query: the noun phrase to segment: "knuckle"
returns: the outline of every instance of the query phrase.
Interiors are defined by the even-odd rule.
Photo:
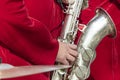
[[[74,56],[71,60],[73,63],[75,60]]]

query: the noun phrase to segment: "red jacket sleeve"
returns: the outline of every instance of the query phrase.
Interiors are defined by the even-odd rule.
[[[24,2],[23,0],[2,0],[4,1],[0,1],[0,44],[6,48],[7,48],[11,51],[16,55],[21,57],[30,62],[34,64],[53,64],[55,60],[58,49],[58,42],[52,38],[50,33],[44,24],[41,23],[41,22],[30,17],[29,17],[25,7]]]

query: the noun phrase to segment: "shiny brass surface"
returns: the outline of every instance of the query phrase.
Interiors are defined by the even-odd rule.
[[[96,54],[95,48],[96,50],[96,48],[104,37],[108,36],[112,38],[114,38],[116,35],[116,31],[115,26],[111,18],[108,13],[104,10],[102,9],[98,9],[96,14],[94,18],[87,24],[87,28],[85,28],[85,29],[81,36],[79,40],[78,47],[79,56],[78,57],[75,63],[69,76],[69,80],[84,80],[88,78],[90,74],[90,67],[91,63],[95,60]]]
[[[88,7],[88,0],[74,0],[74,3],[72,4],[70,4],[66,7],[68,8],[63,11],[66,13],[65,19],[63,24],[61,33],[58,40],[62,42],[71,43],[69,44],[74,44],[74,40],[75,40],[78,29],[79,21],[78,19],[80,15],[81,9],[84,9]],[[67,78],[67,76],[68,72],[67,74],[68,70],[66,69],[62,70],[57,70],[53,72],[52,80],[66,80]],[[59,62],[58,65],[60,64]]]
[[[82,10],[83,2],[84,1],[86,0],[75,0],[73,4],[70,4],[66,7],[68,8],[63,11],[66,13],[65,19],[63,24],[61,33],[58,40],[62,42],[71,43],[69,44],[74,44],[74,40],[75,40],[78,29],[78,25],[79,21],[78,18],[80,14],[81,8]],[[63,70],[57,70],[53,72],[52,80],[66,80],[67,73],[67,69]],[[59,62],[58,65],[60,64]]]

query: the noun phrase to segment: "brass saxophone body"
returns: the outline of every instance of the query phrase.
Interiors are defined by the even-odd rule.
[[[98,9],[97,9],[95,17],[94,16],[87,25],[87,26],[81,35],[80,40],[79,38],[78,49],[77,48],[79,55],[75,63],[72,68],[72,71],[69,76],[69,80],[84,80],[88,78],[90,74],[90,66],[91,64],[94,60],[96,56],[96,54],[95,50],[97,46],[104,37],[109,35],[109,37],[113,37],[112,38],[116,36],[116,31],[114,23],[109,15],[104,9],[100,8]]]
[[[58,70],[54,71],[52,78],[52,80],[84,80],[88,78],[90,74],[90,66],[91,64],[94,60],[96,56],[96,52],[95,50],[97,46],[101,41],[103,38],[109,35],[111,37],[115,37],[116,35],[116,31],[114,23],[108,13],[102,8],[98,8],[96,11],[96,14],[89,22],[83,30],[81,36],[78,41],[77,47],[78,53],[79,53],[77,58],[73,66],[72,67],[70,72],[68,76],[67,74],[67,70]],[[81,8],[83,8],[84,4],[88,3],[88,0],[75,0],[74,4],[71,4],[69,5],[67,10],[66,11],[66,15],[62,30],[62,31],[58,40],[62,42],[64,42],[74,44],[74,42],[78,29],[79,31],[78,26],[79,22],[78,17],[79,17]]]
[[[66,14],[64,21],[62,30],[58,40],[62,42],[71,43],[69,44],[74,44],[74,40],[75,40],[78,29],[78,25],[79,21],[78,18],[80,14],[80,12],[82,8],[86,8],[88,6],[87,2],[88,4],[88,0],[75,0],[74,3],[68,5],[66,10],[64,10]],[[66,80],[67,70],[58,70],[54,71],[52,76],[52,80]]]
[[[78,26],[79,20],[78,19],[80,14],[81,8],[82,10],[83,0],[74,0],[76,1],[72,4],[69,4],[67,9],[65,11],[66,15],[64,20],[63,27],[61,33],[59,37],[59,40],[62,42],[70,43],[74,43],[74,40],[76,36],[76,34],[78,30]]]

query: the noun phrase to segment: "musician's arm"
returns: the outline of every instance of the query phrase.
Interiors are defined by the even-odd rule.
[[[0,39],[1,45],[4,46],[14,53],[15,55],[19,56],[32,63],[37,64],[53,64],[55,60],[58,49],[58,42],[51,37],[50,33],[46,27],[45,24],[41,23],[41,22],[30,17],[26,10],[26,8],[23,0],[2,0],[4,1],[0,1],[0,37],[1,35]]]

